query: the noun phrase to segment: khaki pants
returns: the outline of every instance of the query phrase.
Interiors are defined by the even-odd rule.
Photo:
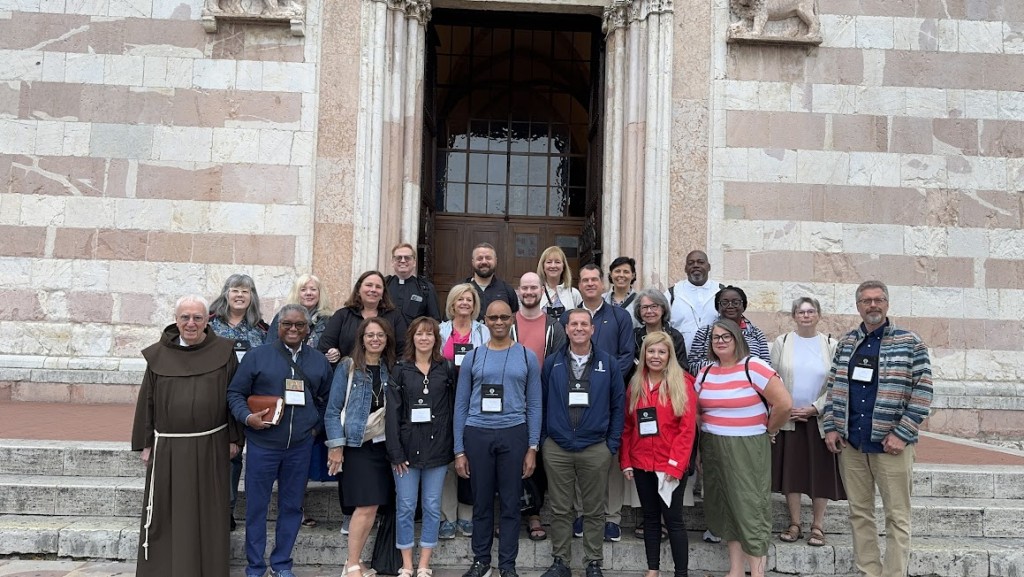
[[[590,561],[603,561],[603,551],[605,500],[609,476],[609,462],[613,461],[617,464],[604,442],[598,443],[578,452],[567,452],[550,438],[545,441],[542,449],[544,465],[548,480],[547,501],[551,509],[551,521],[552,553],[554,557],[561,557],[568,565],[571,560],[572,525],[574,520],[571,508],[575,486],[582,494],[584,506],[582,510],[584,529],[584,566]],[[616,471],[618,477],[622,477],[621,473]]]
[[[865,453],[847,444],[839,456],[840,471],[848,497],[855,563],[858,570],[867,577],[903,577],[907,575],[911,542],[911,503],[912,471],[915,455],[914,445],[908,445],[900,455]],[[878,541],[878,532],[875,520],[875,489],[876,485],[882,498],[886,529],[886,554],[883,564]]]
[[[605,522],[621,525],[621,511],[624,505],[625,493],[625,480],[619,465],[619,461],[617,455],[612,458],[607,470],[607,490],[605,510]],[[574,508],[578,513],[583,511],[581,491],[578,485],[575,491]],[[604,526],[601,525],[601,532],[603,536]]]
[[[472,504],[465,504],[458,502],[457,495],[457,488],[458,476],[455,472],[454,462],[448,465],[448,472],[445,478],[442,491],[442,521],[446,521],[454,523],[458,520],[471,521],[473,516],[473,509]]]

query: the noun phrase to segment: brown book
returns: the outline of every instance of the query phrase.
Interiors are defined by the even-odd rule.
[[[255,414],[266,409],[271,409],[263,418],[264,422],[276,425],[279,423],[282,417],[284,408],[284,400],[281,396],[265,395],[252,395],[248,397],[247,402],[250,411]]]

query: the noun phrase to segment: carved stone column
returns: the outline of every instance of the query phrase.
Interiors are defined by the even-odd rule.
[[[401,239],[415,243],[418,237],[418,209],[420,193],[420,156],[425,44],[425,26],[430,16],[430,0],[363,0],[361,8],[361,48],[359,109],[355,166],[355,209],[362,218],[357,223],[353,249],[353,275],[386,265],[391,247]]]
[[[673,0],[614,0],[604,13],[604,29],[607,45],[606,74],[606,114],[602,245],[608,262],[620,255],[633,256],[637,261],[639,286],[666,286],[668,282],[669,166],[672,90]]]

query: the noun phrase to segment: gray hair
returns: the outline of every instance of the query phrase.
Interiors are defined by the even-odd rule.
[[[749,347],[738,324],[731,320],[720,316],[710,327],[707,336],[708,340],[707,353],[707,359],[712,362],[721,362],[714,351],[713,342],[713,329],[716,327],[722,328],[731,334],[736,345],[736,359],[738,360],[749,356],[750,352]]]
[[[881,289],[888,300],[889,296],[889,292],[886,284],[878,280],[869,280],[861,283],[857,288],[855,294],[855,300],[859,301],[862,291],[870,289]]]
[[[241,274],[232,274],[226,280],[219,295],[210,306],[210,311],[213,315],[225,321],[228,319],[229,308],[227,297],[230,289],[239,287],[249,289],[251,298],[245,315],[245,319],[250,326],[255,326],[262,321],[262,314],[260,308],[260,301],[254,281],[249,275]]]
[[[301,312],[307,323],[311,323],[311,320],[309,312],[307,308],[301,304],[289,303],[282,306],[278,313],[278,317],[279,319],[291,312]]]
[[[177,315],[183,305],[188,304],[197,303],[203,306],[204,312],[204,316],[209,316],[209,310],[210,306],[207,300],[202,296],[194,294],[188,294],[190,295],[183,296],[176,301],[174,308],[174,314]]]
[[[821,307],[819,301],[813,297],[805,296],[795,299],[792,303],[791,312],[791,316],[795,317],[798,310],[803,304],[811,304],[819,315],[821,314]]]
[[[640,303],[643,298],[646,298],[656,305],[660,306],[662,310],[661,323],[663,328],[668,326],[670,322],[670,315],[671,313],[669,304],[667,300],[661,292],[652,288],[646,288],[637,293],[633,313],[634,317],[641,325],[645,324],[641,316],[641,310]]]

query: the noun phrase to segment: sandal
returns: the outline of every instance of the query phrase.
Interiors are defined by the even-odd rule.
[[[314,518],[308,517],[302,520],[301,525],[305,527],[312,528],[317,526],[318,522]]]
[[[546,532],[539,520],[531,520],[528,530],[528,536],[531,541],[544,541],[547,537]]]
[[[807,545],[814,547],[821,547],[826,545],[826,538],[821,528],[817,526],[812,525],[807,540]]]
[[[784,542],[791,543],[796,541],[802,538],[802,531],[800,525],[791,523],[787,529],[779,534],[779,540]]]
[[[636,539],[643,540],[644,538],[644,530],[643,526],[636,526],[634,529],[633,534]]]
[[[358,573],[359,577],[373,577],[377,575],[377,571],[371,568],[371,569],[364,570],[362,566],[362,559],[357,564],[350,566],[345,570],[345,574],[348,575],[354,573]],[[350,577],[355,577],[354,575]]]
[[[397,577],[413,577],[413,571],[412,569],[400,568],[398,572]]]

